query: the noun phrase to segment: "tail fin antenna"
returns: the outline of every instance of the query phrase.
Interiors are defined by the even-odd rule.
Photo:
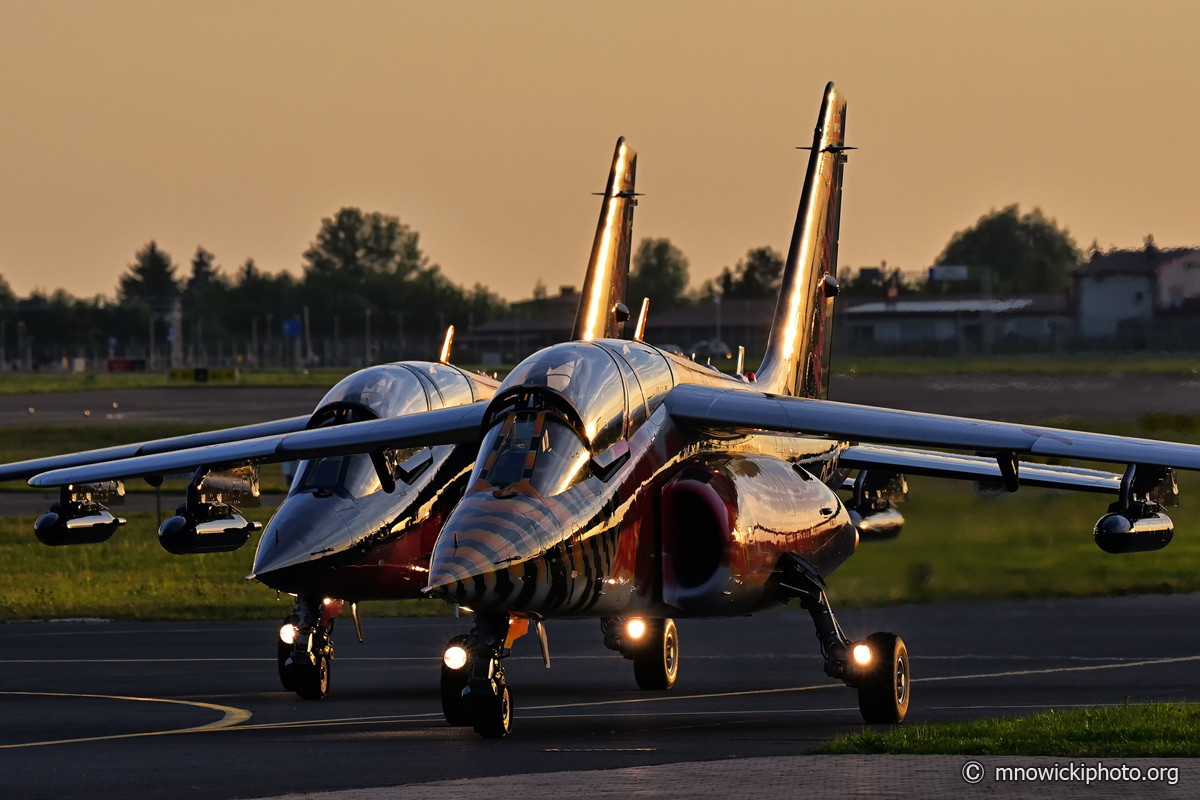
[[[644,297],[636,324],[633,340],[638,341],[643,341],[648,312],[649,297]]]
[[[439,357],[439,362],[448,364],[454,335],[454,326],[450,325],[447,329]]]
[[[826,281],[826,276],[835,277],[843,166],[846,159],[844,141],[846,102],[830,82],[826,87],[814,135],[798,211],[791,239],[766,353],[757,376],[757,387],[769,393],[823,399],[828,392],[829,351],[832,328],[832,296],[836,291],[836,281]]]
[[[617,305],[623,303],[631,254],[633,210],[636,205],[635,182],[637,153],[621,137],[617,141],[581,297],[572,332],[572,339],[617,338],[620,324],[614,312]]]

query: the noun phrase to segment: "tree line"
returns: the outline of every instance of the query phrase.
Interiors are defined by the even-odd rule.
[[[31,351],[35,362],[66,356],[102,354],[114,341],[125,351],[132,343],[160,345],[175,334],[190,346],[280,339],[306,318],[311,336],[362,337],[370,331],[376,336],[437,337],[450,324],[463,328],[504,316],[508,308],[504,300],[480,284],[467,289],[448,279],[420,248],[419,234],[393,216],[346,207],[323,221],[312,245],[304,253],[302,275],[265,273],[249,258],[230,275],[217,268],[216,255],[199,246],[184,269],[153,240],[139,250],[118,283],[116,298],[75,298],[63,290],[18,300],[0,277],[0,317],[7,358],[23,359]],[[181,318],[182,330],[173,333],[172,324]]]
[[[926,273],[907,273],[884,262],[878,267],[844,268],[838,273],[844,295],[891,297],[916,294],[978,294],[985,286],[996,295],[1011,295],[1066,292],[1072,272],[1081,261],[1081,252],[1068,230],[1036,208],[1023,214],[1016,204],[983,214],[973,226],[955,233],[934,262],[935,266],[953,265],[969,267],[966,281],[932,281]],[[727,298],[768,298],[777,296],[784,266],[784,256],[770,247],[751,248],[735,265],[725,267],[717,277],[688,292],[688,263],[686,257],[666,239],[646,239],[639,245],[632,268],[629,289],[631,303],[649,295],[652,308],[668,309],[711,299],[715,293]],[[1098,253],[1098,245],[1093,243],[1090,253]]]
[[[216,255],[200,246],[183,268],[153,240],[139,250],[119,281],[115,298],[75,298],[64,290],[18,299],[0,276],[0,355],[6,360],[42,362],[75,355],[102,355],[114,343],[125,352],[135,343],[165,342],[169,335],[181,336],[186,343],[208,345],[280,338],[306,317],[310,336],[360,337],[373,331],[376,336],[436,338],[452,323],[461,330],[514,314],[505,300],[479,283],[468,289],[449,280],[421,249],[419,234],[394,216],[344,207],[322,222],[312,245],[302,254],[303,274],[265,273],[249,258],[230,274],[218,268]],[[954,234],[935,263],[972,266],[969,282],[941,285],[885,267],[842,271],[843,293],[862,296],[977,291],[983,274],[996,294],[1064,291],[1081,253],[1068,232],[1036,209],[1023,215],[1015,205],[983,215],[974,226]],[[715,298],[767,298],[777,294],[784,265],[783,255],[769,246],[755,247],[713,279],[691,288],[688,257],[667,238],[646,238],[639,243],[632,263],[627,296],[632,307],[648,296],[653,310],[666,311]],[[171,334],[173,321],[183,318],[182,330]]]

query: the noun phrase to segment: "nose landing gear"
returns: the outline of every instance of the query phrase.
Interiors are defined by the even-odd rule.
[[[284,688],[307,700],[323,699],[330,689],[334,653],[332,639],[334,618],[341,610],[343,602],[326,598],[324,602],[297,597],[296,608],[280,630],[280,640],[276,650],[280,680]]]
[[[471,675],[470,664],[470,636],[460,635],[452,638],[447,644],[441,669],[440,689],[443,713],[448,725],[455,727],[464,727],[473,725],[471,715],[464,701],[463,694]]]
[[[909,660],[904,642],[895,633],[883,632],[873,633],[860,643],[852,643],[840,629],[821,585],[819,574],[806,561],[790,555],[782,565],[783,573],[779,586],[779,595],[785,600],[799,598],[803,607],[813,619],[824,659],[824,672],[858,690],[859,707],[864,721],[870,724],[895,724],[903,721],[907,713],[910,697]]]
[[[443,712],[448,724],[461,727],[472,726],[477,733],[485,738],[502,738],[511,731],[514,707],[511,690],[506,683],[501,660],[510,654],[513,641],[529,629],[529,619],[476,614],[471,634],[451,638],[444,655],[441,676],[441,693]]]

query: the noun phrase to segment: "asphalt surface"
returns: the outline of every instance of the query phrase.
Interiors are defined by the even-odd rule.
[[[1063,417],[1072,417],[1087,420],[1132,420],[1149,413],[1194,415],[1200,413],[1200,379],[1165,376],[1101,375],[1063,376],[1028,375],[934,375],[915,377],[861,376],[838,374],[831,378],[829,396],[830,400],[906,410],[1011,421],[1044,422]]]
[[[311,413],[328,389],[317,387],[211,387],[152,388],[11,395],[0,395],[0,427],[111,425],[129,426],[179,423],[225,425],[249,424]]]
[[[1159,376],[1100,375],[1071,377],[1028,375],[936,375],[913,377],[888,377],[835,374],[830,382],[830,399],[900,409],[1034,422],[1066,416],[1088,419],[1135,419],[1145,413],[1200,414],[1200,379]],[[239,425],[311,413],[327,390],[317,387],[284,388],[212,386],[16,395],[0,395],[0,427],[33,426],[128,425],[183,423]]]
[[[441,717],[437,689],[438,657],[447,638],[468,628],[468,619],[364,620],[365,645],[356,643],[349,625],[339,627],[332,693],[320,702],[305,702],[279,689],[274,660],[274,623],[37,623],[0,627],[0,773],[6,797],[252,797],[502,775],[604,769],[801,754],[837,733],[861,730],[855,693],[824,678],[808,614],[790,609],[744,619],[679,622],[682,658],[679,682],[671,692],[639,692],[629,662],[603,648],[596,621],[549,623],[553,668],[545,671],[531,636],[520,641],[506,667],[516,706],[515,731],[504,741],[484,741],[468,729],[447,727]],[[898,632],[909,644],[914,678],[910,722],[1021,714],[1047,708],[1149,701],[1200,700],[1199,595],[910,606],[841,613],[838,618],[852,639],[880,629]]]

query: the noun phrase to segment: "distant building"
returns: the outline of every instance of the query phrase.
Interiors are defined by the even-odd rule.
[[[483,365],[514,364],[535,351],[567,339],[570,335],[581,296],[574,286],[561,286],[559,295],[515,302],[511,305],[512,319],[495,321],[474,327],[455,344]]]
[[[705,302],[667,311],[657,311],[650,306],[644,339],[648,342],[657,345],[674,345],[687,355],[698,343],[716,340],[724,342],[736,356],[738,345],[746,347],[747,358],[759,358],[765,350],[770,327],[777,301],[776,297],[761,299],[726,299],[719,304]]]
[[[1115,339],[1123,328],[1149,324],[1155,317],[1176,316],[1182,312],[1193,311],[1200,300],[1200,249],[1157,249],[1150,241],[1145,249],[1116,251],[1096,255],[1077,269],[1073,277],[1078,316],[1079,334],[1082,339]]]
[[[895,352],[961,354],[996,350],[1017,351],[1044,350],[1059,345],[1069,337],[1073,326],[1067,297],[1063,295],[1037,295],[1012,298],[893,299],[888,301],[860,298],[848,299],[835,305],[834,352],[869,354]]]

